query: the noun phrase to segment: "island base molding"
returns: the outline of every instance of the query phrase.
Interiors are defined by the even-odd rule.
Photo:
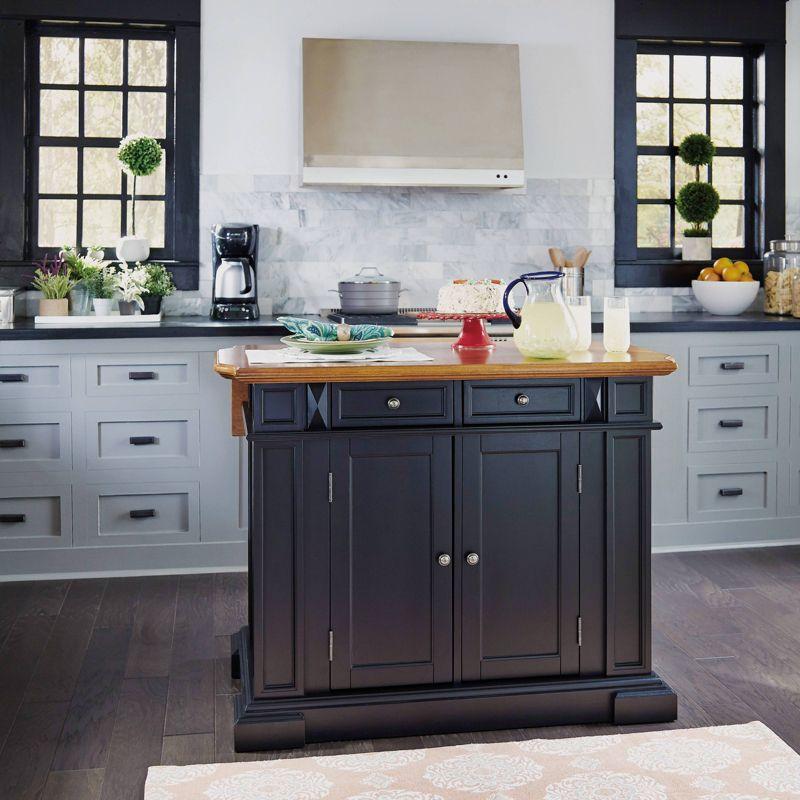
[[[670,686],[654,673],[638,676],[583,678],[529,682],[445,685],[397,690],[350,692],[346,694],[275,699],[255,699],[251,680],[252,668],[248,627],[232,636],[232,677],[241,680],[241,693],[235,696],[234,742],[236,753],[302,747],[312,742],[466,732],[470,731],[593,723],[638,724],[671,722],[677,718],[677,696]]]

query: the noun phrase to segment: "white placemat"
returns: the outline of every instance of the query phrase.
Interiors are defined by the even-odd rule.
[[[350,354],[325,355],[309,353],[293,348],[246,350],[249,365],[290,363],[335,362],[366,362],[373,361],[418,362],[434,360],[412,347],[395,347],[383,346],[362,353]]]

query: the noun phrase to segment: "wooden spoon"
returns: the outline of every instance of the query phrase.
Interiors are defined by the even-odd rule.
[[[552,247],[548,249],[549,256],[550,254],[551,261],[556,268],[560,269],[566,266],[566,261],[565,256],[562,250],[558,248]]]
[[[583,247],[579,247],[576,251],[573,257],[573,262],[575,266],[583,269],[588,260],[592,252]]]

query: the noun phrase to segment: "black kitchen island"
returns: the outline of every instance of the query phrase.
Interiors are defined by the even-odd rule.
[[[248,435],[250,464],[249,625],[233,638],[233,673],[242,680],[236,703],[235,742],[238,751],[296,747],[316,741],[591,722],[640,723],[674,720],[678,708],[675,694],[650,668],[650,436],[661,427],[652,417],[652,380],[677,369],[670,356],[634,348],[626,357],[608,355],[598,349],[564,361],[525,361],[510,342],[499,343],[494,352],[459,357],[446,341],[416,340],[413,344],[434,359],[423,363],[321,364],[249,366],[243,345],[218,352],[215,369],[232,381],[233,432]]]

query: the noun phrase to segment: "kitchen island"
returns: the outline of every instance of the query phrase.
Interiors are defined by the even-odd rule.
[[[661,427],[652,417],[652,377],[671,374],[677,367],[672,357],[634,347],[624,356],[608,355],[597,347],[567,360],[525,361],[510,342],[500,342],[492,353],[456,354],[445,341],[419,339],[413,345],[432,359],[417,363],[287,364],[249,367],[244,345],[218,351],[215,370],[232,381],[233,432],[247,434],[250,467],[249,574],[249,625],[233,638],[233,673],[242,680],[234,714],[237,751],[295,747],[314,741],[594,722],[635,723],[668,721],[676,718],[677,696],[650,668],[650,436]]]

